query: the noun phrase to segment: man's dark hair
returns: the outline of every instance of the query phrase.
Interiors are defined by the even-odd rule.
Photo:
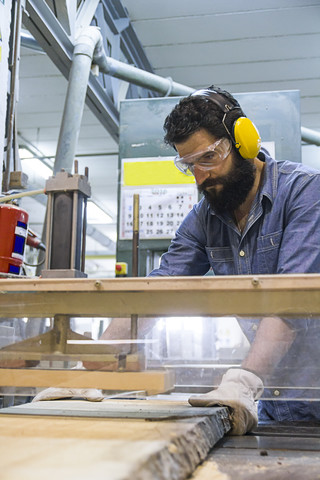
[[[221,108],[212,101],[209,97],[198,95],[190,95],[180,101],[166,118],[164,124],[165,135],[164,139],[166,143],[172,146],[176,143],[184,142],[190,135],[203,128],[218,138],[229,137],[229,136],[222,122],[224,114]],[[244,115],[237,101],[231,94],[212,85],[207,90],[213,90],[227,98],[236,108],[229,112],[225,120],[226,126],[232,135],[233,129],[233,125],[236,119]]]

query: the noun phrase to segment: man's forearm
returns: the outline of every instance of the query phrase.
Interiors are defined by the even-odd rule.
[[[126,318],[122,317],[120,318],[114,318],[110,324],[103,333],[100,338],[102,340],[108,340],[131,339],[131,318]],[[147,333],[152,329],[155,324],[156,320],[152,318],[138,318],[138,334],[140,338],[144,338]]]
[[[264,317],[261,321],[254,341],[246,358],[242,363],[242,367],[252,371],[263,377],[266,375],[271,374],[273,370],[290,348],[296,336],[296,332],[289,327],[284,321],[277,317]]]
[[[114,355],[121,354],[128,354],[131,348],[130,344],[121,343],[121,340],[131,340],[131,318],[120,317],[122,318],[114,318],[106,329],[99,338],[101,340],[119,340],[119,343],[108,345],[105,352]],[[138,335],[139,339],[143,339],[147,333],[151,330],[156,320],[149,318],[138,318]],[[111,370],[115,368],[114,366],[110,366],[110,362],[92,361],[83,361],[83,366],[89,370]],[[111,364],[113,365],[115,361],[111,360]]]

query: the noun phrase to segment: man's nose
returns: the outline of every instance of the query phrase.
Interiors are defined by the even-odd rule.
[[[194,167],[194,176],[197,184],[200,185],[208,178],[210,177],[210,172],[208,171],[201,170],[196,164]]]

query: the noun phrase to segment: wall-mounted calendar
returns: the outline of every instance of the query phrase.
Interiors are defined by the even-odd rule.
[[[169,239],[173,237],[177,229],[198,199],[197,189],[193,177],[186,176],[177,170],[173,163],[173,157],[155,157],[157,158],[122,159],[121,193],[120,208],[120,227],[119,232],[121,240],[132,238],[133,207],[133,194],[139,194],[140,200],[139,215],[140,239]]]

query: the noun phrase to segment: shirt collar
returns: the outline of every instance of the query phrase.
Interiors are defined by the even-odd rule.
[[[272,204],[277,192],[278,178],[278,174],[277,161],[272,158],[267,151],[263,149],[259,155],[259,159],[265,162],[265,166],[262,185],[260,191],[259,199],[261,203],[264,196],[268,198]]]

